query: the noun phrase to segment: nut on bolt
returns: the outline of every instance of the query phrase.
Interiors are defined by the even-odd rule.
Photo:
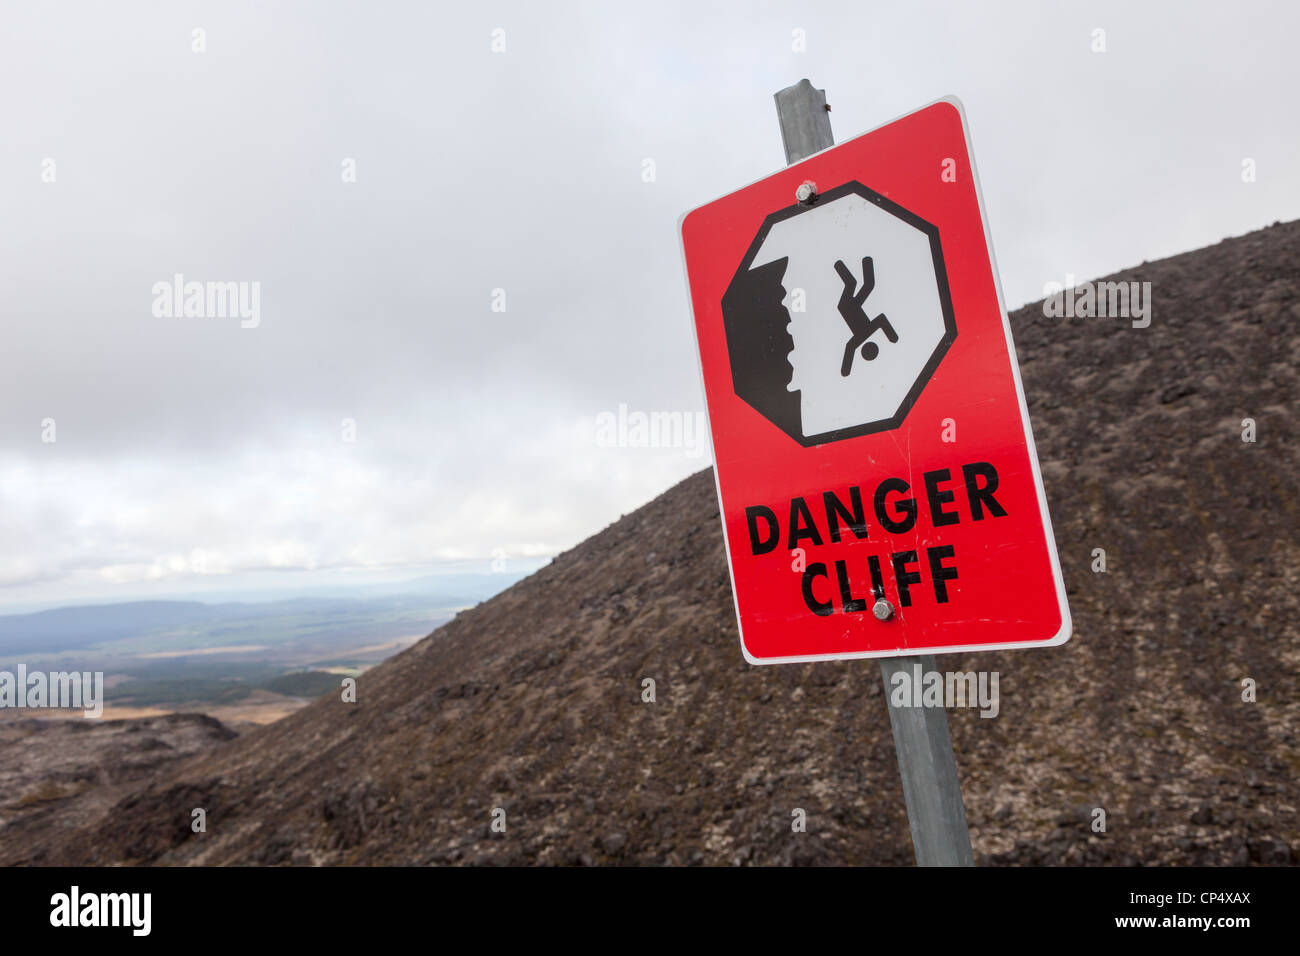
[[[894,613],[893,605],[886,598],[879,598],[874,604],[872,609],[875,617],[882,622],[890,619]]]
[[[802,183],[796,188],[795,195],[797,202],[803,205],[812,205],[816,200],[818,195],[815,183],[808,179]]]

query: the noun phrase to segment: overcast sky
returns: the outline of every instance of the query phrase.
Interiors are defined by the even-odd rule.
[[[707,449],[600,448],[593,425],[602,412],[703,410],[676,225],[681,213],[779,169],[784,160],[771,94],[805,76],[827,91],[836,137],[844,140],[948,93],[964,100],[1008,306],[1040,298],[1044,283],[1103,274],[1300,216],[1296,4],[780,3],[515,4],[182,2],[62,3],[10,0],[0,29],[0,609],[368,576],[414,576],[450,560],[467,569],[563,551],[709,462]],[[259,319],[156,317],[155,283],[185,280],[260,283]],[[1242,159],[1255,159],[1258,180],[1242,183]]]

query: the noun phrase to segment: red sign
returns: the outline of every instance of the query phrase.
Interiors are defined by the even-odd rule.
[[[1068,640],[1071,622],[1020,379],[960,103],[947,98],[685,214],[680,225],[713,444],[715,468],[743,649],[752,664],[1055,645]]]

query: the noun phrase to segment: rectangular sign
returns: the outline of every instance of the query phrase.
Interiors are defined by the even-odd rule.
[[[961,103],[949,97],[816,155],[682,216],[680,230],[712,438],[720,505],[744,654],[752,664],[1058,645],[1069,639],[1071,622],[1009,326],[1003,304]]]

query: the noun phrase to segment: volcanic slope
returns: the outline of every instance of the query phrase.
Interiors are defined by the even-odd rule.
[[[390,864],[493,863],[909,864],[912,854],[879,671],[874,661],[752,668],[740,653],[711,471],[694,475],[490,601],[466,612],[360,679],[355,705],[331,695],[272,725],[173,764],[82,829],[33,842],[0,841],[5,862]],[[1074,638],[1062,648],[940,657],[943,669],[1000,672],[1000,715],[982,720],[973,709],[949,712],[977,863],[1285,863],[1300,860],[1300,578],[1300,441],[1296,421],[1300,341],[1300,224],[1293,221],[1106,278],[1151,283],[1154,308],[1149,329],[1118,319],[1047,318],[1037,302],[1011,315],[1074,619]],[[188,827],[194,807],[207,808],[207,833]],[[796,807],[807,813],[807,833],[791,831]],[[644,678],[655,680],[656,702],[641,701]],[[1096,807],[1106,810],[1106,832],[1090,828]],[[506,832],[490,830],[495,808],[505,810]],[[1255,442],[1241,440],[1246,418],[1255,421]],[[1256,683],[1256,701],[1242,700],[1247,677]],[[1105,550],[1106,572],[1092,570],[1098,548]]]

